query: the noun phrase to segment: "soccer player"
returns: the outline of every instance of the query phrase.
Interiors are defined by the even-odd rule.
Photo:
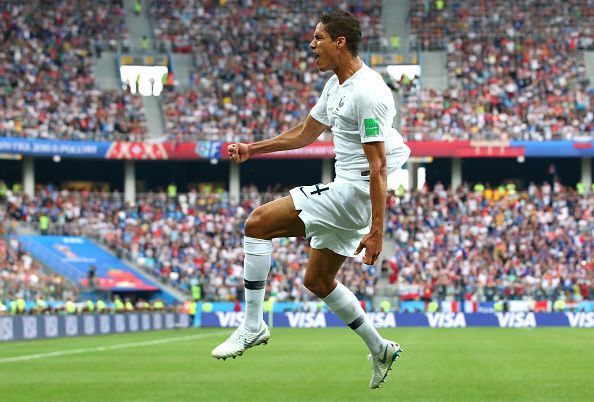
[[[263,319],[263,305],[266,281],[270,267],[272,247],[271,239],[279,237],[311,237],[311,250],[304,279],[305,287],[322,299],[334,313],[362,338],[370,350],[369,358],[372,362],[371,388],[378,388],[402,350],[398,344],[382,338],[367,317],[353,293],[335,278],[346,257],[357,255],[365,248],[364,262],[370,265],[375,263],[382,250],[384,214],[387,190],[387,175],[403,165],[410,153],[401,136],[391,125],[396,112],[392,94],[379,74],[366,66],[358,55],[357,47],[361,37],[360,24],[354,16],[345,11],[335,10],[321,16],[310,45],[320,71],[333,71],[334,75],[328,80],[318,101],[303,123],[271,139],[249,144],[239,143],[229,144],[228,157],[235,163],[246,162],[252,155],[301,148],[312,143],[329,126],[333,132],[336,157],[336,179],[331,183],[297,187],[291,190],[289,196],[270,202],[255,209],[246,221],[244,245],[245,255],[244,272],[246,308],[244,322],[229,338],[212,351],[212,356],[224,359],[241,355],[248,348],[267,343],[271,333]]]

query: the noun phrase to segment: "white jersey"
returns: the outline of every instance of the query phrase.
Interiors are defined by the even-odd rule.
[[[349,180],[368,179],[361,174],[369,172],[369,164],[361,144],[380,141],[385,142],[386,159],[388,174],[401,167],[410,154],[410,150],[404,143],[401,135],[392,125],[396,110],[392,93],[379,74],[363,63],[362,67],[340,86],[337,75],[333,75],[327,82],[317,103],[312,109],[310,113],[312,117],[321,123],[331,128],[336,155],[335,169],[337,178]]]

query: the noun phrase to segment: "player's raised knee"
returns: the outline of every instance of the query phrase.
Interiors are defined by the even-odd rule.
[[[266,222],[264,208],[258,207],[253,211],[247,219],[245,223],[244,229],[245,235],[254,238],[260,239],[264,239],[268,240],[268,234],[266,230]]]

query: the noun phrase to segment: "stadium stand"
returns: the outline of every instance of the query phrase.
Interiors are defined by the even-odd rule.
[[[381,24],[382,1],[376,0],[355,1],[351,0],[326,0],[315,2],[304,0],[283,1],[269,0],[264,2],[235,0],[191,2],[187,3],[171,0],[152,0],[150,7],[155,26],[154,31],[158,47],[181,53],[199,50],[210,41],[222,38],[229,41],[226,45],[227,49],[241,54],[253,51],[254,47],[262,46],[266,49],[292,42],[297,48],[303,45],[299,42],[293,43],[296,40],[309,42],[317,20],[323,11],[336,7],[340,7],[353,13],[360,21],[365,35],[361,42],[362,48],[378,50],[385,46]],[[213,55],[215,48],[211,46],[206,54]]]
[[[438,184],[432,191],[392,193],[389,198],[386,222],[386,237],[394,240],[393,256],[389,262],[390,280],[402,301],[459,300],[490,301],[499,300],[556,300],[562,295],[569,301],[586,300],[594,294],[594,281],[591,257],[594,253],[594,195],[581,195],[570,188],[556,185],[531,186],[525,191],[517,191],[512,187],[472,191],[466,187],[451,193]],[[8,196],[7,215],[21,221],[37,222],[41,214],[46,214],[53,223],[53,232],[88,235],[106,244],[119,256],[126,256],[164,281],[187,291],[194,280],[202,283],[204,300],[229,301],[242,298],[242,225],[251,211],[271,196],[245,187],[241,204],[229,203],[225,193],[201,196],[195,191],[170,198],[164,192],[147,194],[134,207],[126,206],[120,197],[46,189],[32,200],[17,194]],[[267,291],[281,301],[304,301],[313,299],[302,285],[309,243],[302,239],[277,239],[275,245]],[[379,275],[375,267],[366,266],[356,258],[349,259],[339,274],[340,279],[352,289],[360,299],[371,301]]]
[[[410,140],[550,140],[590,138],[594,132],[594,90],[587,80],[580,51],[594,48],[591,2],[570,0],[507,2],[458,0],[445,2],[413,1],[410,21],[417,49],[446,51],[449,88],[444,92],[421,89],[420,81],[407,79],[389,83],[401,99],[401,132]],[[562,297],[575,302],[593,297],[594,198],[558,184],[544,185],[517,192],[497,189],[447,191],[438,185],[434,190],[390,195],[386,231],[395,244],[388,270],[400,300],[556,300]],[[301,122],[316,101],[328,77],[317,72],[307,45],[321,9],[344,4],[362,19],[365,37],[361,49],[382,50],[386,41],[381,28],[381,1],[267,1],[265,7],[254,1],[190,2],[155,0],[149,5],[158,49],[194,53],[195,69],[189,78],[189,91],[167,88],[162,95],[168,138],[176,142],[189,140],[252,141],[270,137]],[[141,99],[122,91],[99,91],[93,79],[93,55],[127,46],[129,37],[119,0],[0,2],[0,109],[0,136],[90,141],[119,139],[137,141],[147,138]],[[38,223],[43,215],[51,221],[50,233],[86,235],[107,245],[117,256],[128,258],[163,281],[187,292],[195,281],[203,284],[203,300],[226,301],[242,299],[242,226],[252,209],[276,196],[245,187],[240,205],[229,201],[226,194],[203,195],[195,191],[169,198],[164,191],[143,195],[135,206],[126,205],[121,194],[65,191],[47,187],[31,199],[21,194],[10,194],[0,212],[22,222]],[[19,297],[60,299],[79,298],[79,289],[36,263],[13,238],[0,241],[1,299]],[[313,299],[301,284],[309,245],[304,239],[277,239],[267,291],[280,301]],[[379,272],[356,259],[349,259],[338,277],[362,300],[373,299]]]
[[[442,50],[447,51],[448,89],[444,91],[426,90],[413,91],[403,98],[401,133],[410,140],[490,140],[494,141],[519,140],[565,140],[583,136],[590,137],[594,131],[592,107],[594,103],[594,90],[587,78],[581,49],[592,49],[594,40],[592,3],[578,0],[566,1],[479,1],[458,0],[443,2],[412,1],[410,17],[414,46],[422,50]]]
[[[80,298],[80,288],[66,280],[62,277],[45,269],[28,254],[22,250],[20,243],[16,239],[6,240],[0,238],[0,300],[21,298],[27,300],[33,301],[41,298],[48,301],[76,299]]]
[[[196,67],[190,78],[191,88],[187,91],[165,93],[163,100],[169,138],[175,141],[200,140],[253,141],[271,137],[302,122],[317,100],[327,77],[317,72],[308,46],[318,17],[323,10],[336,5],[343,5],[361,19],[363,32],[362,49],[379,49],[385,41],[380,23],[381,1],[325,1],[312,3],[307,1],[268,1],[265,5],[249,1],[204,2],[200,4],[158,0],[152,2],[151,8],[155,21],[155,36],[162,47],[170,48],[175,52],[194,52]]]
[[[573,302],[591,298],[594,293],[593,263],[591,258],[594,252],[594,221],[591,216],[594,211],[594,194],[580,195],[572,189],[556,183],[553,188],[548,184],[539,187],[531,184],[527,191],[517,192],[512,187],[474,191],[461,189],[456,192],[449,192],[439,185],[429,192],[407,193],[402,197],[390,197],[386,229],[389,236],[395,240],[394,254],[390,262],[391,270],[390,282],[398,285],[400,300],[462,300],[491,301],[500,299],[515,300],[556,300],[560,295]]]
[[[203,299],[232,301],[241,296],[243,277],[243,258],[242,226],[249,213],[272,195],[261,195],[249,188],[244,189],[242,204],[236,205],[218,195],[204,197],[193,191],[170,199],[164,192],[147,195],[133,207],[125,205],[121,197],[100,196],[94,193],[81,193],[47,188],[32,200],[21,194],[11,194],[7,199],[7,215],[20,221],[39,222],[41,216],[47,216],[52,223],[48,233],[86,235],[104,243],[120,257],[128,257],[140,266],[165,282],[187,291],[194,279],[203,285]],[[307,261],[307,242],[297,239],[282,239],[277,241],[267,290],[280,301],[288,300],[295,301],[311,300],[313,296],[301,285]],[[350,259],[339,276],[362,299],[371,301],[377,276],[375,267],[364,266],[360,259]]]
[[[508,8],[507,1],[475,2],[460,0],[451,2],[412,1],[410,18],[413,46],[420,50],[446,50],[449,89],[441,92],[406,83],[407,89],[398,91],[402,100],[400,131],[408,141],[435,140],[534,140],[538,141],[572,139],[591,136],[594,129],[594,91],[586,76],[581,50],[593,48],[592,11],[587,1],[525,1]],[[336,5],[345,6],[361,19],[364,35],[361,50],[383,50],[387,42],[381,26],[381,1],[268,2],[264,5],[241,1],[186,3],[169,0],[153,0],[149,6],[158,50],[193,53],[196,67],[189,77],[189,89],[168,88],[161,96],[167,138],[176,142],[200,140],[251,141],[268,138],[300,123],[315,103],[328,77],[316,71],[307,45],[320,11]],[[98,90],[93,79],[93,54],[128,47],[129,37],[124,10],[119,3],[106,0],[93,3],[94,13],[83,13],[91,4],[62,0],[53,5],[41,0],[26,3],[10,1],[0,4],[0,27],[3,33],[0,55],[0,104],[5,112],[0,119],[0,132],[3,136],[76,140],[145,140],[147,129],[141,98],[124,91]],[[320,140],[331,139],[327,132]]]
[[[116,2],[106,0],[94,1],[63,0],[55,2],[37,0],[28,2],[14,1],[4,1],[0,3],[0,30],[2,34],[0,52],[0,107],[4,111],[0,117],[0,134],[5,137],[19,137],[92,141],[121,139],[138,141],[144,139],[146,131],[141,99],[122,91],[100,90],[95,87],[93,69],[93,54],[98,55],[104,50],[114,50],[127,42],[128,35],[123,8]]]

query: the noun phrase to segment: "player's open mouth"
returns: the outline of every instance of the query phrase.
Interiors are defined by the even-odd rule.
[[[313,55],[314,55],[315,62],[318,63],[320,59],[320,56],[316,53],[314,51]]]

